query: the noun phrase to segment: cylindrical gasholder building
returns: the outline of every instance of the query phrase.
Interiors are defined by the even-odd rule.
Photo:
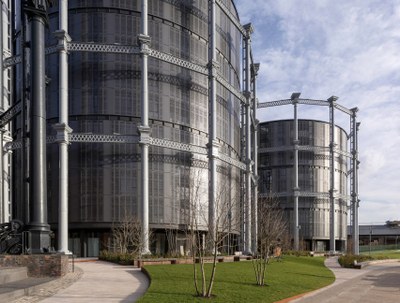
[[[329,151],[330,141],[330,124],[327,122],[311,120],[298,120],[299,147],[298,156],[298,174],[299,196],[298,204],[300,249],[318,251],[329,251],[330,237],[330,159]],[[259,132],[259,174],[260,178],[259,189],[261,196],[272,196],[279,200],[280,206],[284,209],[286,217],[289,223],[289,231],[293,231],[294,217],[294,151],[294,120],[280,120],[260,123]],[[335,240],[336,250],[343,251],[345,247],[347,232],[347,201],[348,197],[347,164],[346,157],[336,152],[335,159],[334,187],[335,191]],[[346,132],[342,128],[335,126],[335,140],[336,148],[344,154],[347,150],[348,141]]]
[[[141,166],[140,145],[127,144],[82,142],[71,144],[69,148],[69,248],[79,256],[96,256],[101,248],[108,246],[110,229],[113,223],[121,221],[126,213],[138,215],[141,198],[140,186]],[[70,52],[69,57],[69,125],[75,133],[137,135],[141,119],[140,97],[141,93],[141,82],[140,55],[93,52]],[[209,140],[208,76],[153,58],[149,58],[149,118],[152,137],[201,146],[206,146]],[[177,229],[185,223],[182,214],[188,204],[181,194],[189,188],[188,172],[198,168],[207,181],[208,173],[208,157],[160,147],[151,146],[149,157],[149,217],[150,227],[155,233],[151,248],[153,253],[163,253],[168,250],[165,229]],[[148,0],[150,48],[205,66],[208,62],[208,1]],[[136,45],[140,27],[141,9],[139,0],[71,0],[68,13],[69,33],[72,41],[101,44]],[[223,12],[217,14],[217,57],[220,75],[236,89],[240,90],[241,34]],[[217,137],[222,150],[233,158],[240,159],[240,102],[222,86],[218,86],[217,97]],[[47,91],[47,109],[48,135],[55,134],[53,125],[58,123],[58,54],[49,54],[47,58],[46,74],[51,79]],[[48,146],[48,196],[49,222],[57,230],[58,212],[58,146],[54,144]],[[219,179],[228,180],[234,196],[239,195],[240,169],[222,165],[217,170]],[[57,40],[52,33],[58,29],[58,5],[56,0],[49,12],[49,32],[46,42],[48,46],[57,44]],[[223,1],[232,14],[239,18],[233,1]],[[176,238],[178,247],[183,245],[184,240]],[[204,189],[209,189],[206,182]]]

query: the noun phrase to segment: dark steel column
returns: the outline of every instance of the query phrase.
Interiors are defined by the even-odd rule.
[[[258,104],[256,81],[260,65],[259,63],[251,63],[252,75],[252,114],[254,118],[252,137],[253,161],[254,161],[253,168],[253,173],[254,177],[253,188],[252,207],[253,211],[252,216],[252,252],[257,254],[258,248],[258,185],[259,181],[258,172],[258,128],[259,122],[256,118],[257,110],[257,102]]]
[[[46,88],[45,75],[45,26],[46,0],[38,0],[33,3],[34,7],[27,7],[27,12],[30,16],[29,21],[31,28],[31,80],[30,141],[30,165],[29,169],[30,181],[30,221],[28,225],[30,233],[30,253],[42,253],[48,251],[50,244],[50,239],[49,234],[50,230],[47,219],[47,188],[46,159],[46,100],[45,92]]]
[[[351,127],[352,131],[350,134],[351,137],[352,135],[351,146],[350,145],[352,157],[351,159],[352,163],[351,168],[352,168],[351,177],[351,192],[352,222],[352,231],[353,243],[352,252],[355,256],[359,254],[359,235],[358,212],[358,176],[357,172],[358,168],[358,133],[359,123],[357,123],[357,114],[358,108],[351,108],[352,114],[350,118],[351,122]]]

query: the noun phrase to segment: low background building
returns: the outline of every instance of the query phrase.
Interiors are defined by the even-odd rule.
[[[387,221],[386,224],[376,225],[359,225],[359,234],[360,252],[365,252],[371,250],[371,251],[391,249],[399,249],[400,245],[400,221]]]

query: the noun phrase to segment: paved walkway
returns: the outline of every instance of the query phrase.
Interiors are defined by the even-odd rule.
[[[61,303],[66,302],[70,303],[105,302],[110,303],[117,302],[122,303],[134,302],[145,293],[149,285],[148,279],[138,268],[131,266],[122,266],[102,261],[76,262],[75,271],[62,278],[54,280],[37,289],[30,294],[15,301],[12,303],[31,303],[35,302],[50,303]],[[332,303],[373,303],[400,302],[400,261],[394,261],[370,265],[360,270],[341,268],[336,258],[328,258],[325,262],[326,266],[332,270],[335,275],[336,279],[332,285],[304,295],[299,298],[290,298],[279,302],[319,303],[323,302]]]
[[[307,294],[300,298],[289,301],[287,302],[312,303],[319,303],[323,302],[332,303],[373,303],[400,302],[400,261],[394,261],[372,264],[362,269],[351,269],[341,268],[337,261],[337,258],[329,258],[325,260],[325,265],[332,270],[336,278],[335,282],[329,286]]]
[[[89,262],[81,262],[75,263],[75,272],[67,274],[66,276],[48,283],[28,296],[22,297],[12,303],[31,303],[35,302],[50,303],[61,303],[66,302],[70,303],[103,302],[112,303],[116,302],[123,303],[134,302],[145,293],[149,285],[148,279],[138,268],[131,266],[122,266],[106,262],[98,261],[93,261]]]

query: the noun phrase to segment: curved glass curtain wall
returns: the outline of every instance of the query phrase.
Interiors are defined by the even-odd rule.
[[[329,197],[330,185],[330,158],[328,148],[326,153],[322,152],[300,150],[298,155],[299,161],[299,184],[300,192],[318,193],[319,197],[299,197],[299,223],[301,227],[299,233],[300,240],[306,241],[304,249],[315,250],[327,250],[329,245],[330,203]],[[259,151],[259,166],[260,184],[259,189],[261,193],[270,193],[278,197],[281,207],[284,208],[290,225],[289,230],[293,230],[293,190],[294,186],[293,173],[293,141],[294,135],[293,120],[283,120],[263,123],[260,124],[260,141],[259,148],[282,148],[282,151],[267,152]],[[347,159],[343,156],[335,154],[335,188],[337,198],[335,208],[335,239],[341,241],[345,241],[347,236],[347,203],[345,199],[348,193],[347,172]],[[308,120],[299,120],[298,128],[300,145],[329,148],[330,142],[329,132],[331,127],[327,122]],[[335,126],[335,139],[336,147],[341,151],[347,152],[347,134],[342,128]],[[338,249],[344,249],[343,242],[339,242]],[[291,147],[288,151],[285,147]]]
[[[140,123],[140,57],[135,55],[77,52],[71,52],[69,56],[69,103],[70,127],[77,133],[110,134],[137,134],[137,127]],[[70,227],[110,228],[110,223],[120,220],[125,212],[136,214],[140,200],[140,147],[135,144],[74,143],[70,146],[69,163],[69,183]],[[204,146],[208,143],[208,77],[153,58],[149,58],[149,114],[152,137]],[[149,34],[152,48],[206,66],[208,58],[208,1],[184,1],[150,0],[149,5]],[[187,205],[182,197],[182,192],[189,187],[188,174],[195,168],[200,168],[207,177],[207,159],[189,153],[151,146],[150,151],[150,227],[159,228],[183,224],[182,211]],[[127,45],[136,45],[140,27],[140,1],[107,0],[85,1],[69,1],[69,34],[74,42],[112,43]],[[217,51],[221,74],[234,87],[239,88],[241,35],[224,14],[217,9]],[[219,85],[217,94],[218,104],[218,137],[224,151],[237,158],[240,151],[240,102]],[[55,133],[51,125],[58,122],[58,55],[47,56],[47,74],[52,80],[48,88],[48,131]],[[49,222],[57,222],[58,180],[58,159],[57,146],[53,145],[49,147]],[[218,170],[220,180],[228,176],[232,187],[232,197],[239,194],[239,169],[229,168],[221,164]],[[57,2],[50,13],[50,33],[54,32],[58,26]],[[47,44],[52,46],[58,42],[49,34]],[[236,16],[236,10],[230,0],[225,3]]]

